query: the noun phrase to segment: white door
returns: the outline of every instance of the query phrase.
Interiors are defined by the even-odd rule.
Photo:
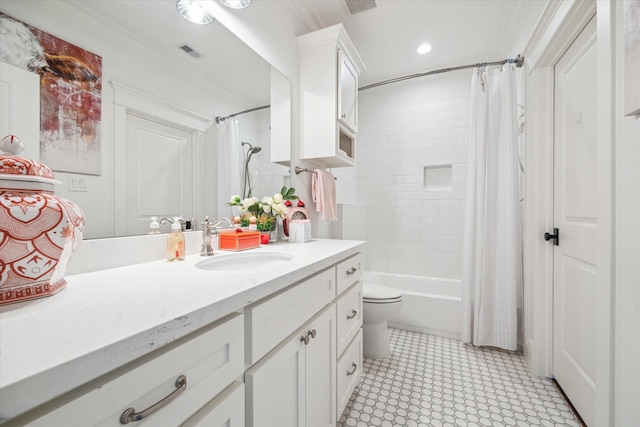
[[[305,344],[301,340],[299,334],[294,334],[292,338],[277,350],[269,354],[245,373],[246,399],[246,426],[251,427],[300,427],[305,425],[305,373],[306,369],[305,356]]]
[[[38,74],[15,67],[0,61],[0,138],[10,134],[17,135],[25,146],[25,150],[21,155],[30,159],[39,160],[40,114],[40,82]]]
[[[554,304],[553,375],[587,425],[593,426],[596,390],[595,378],[596,362],[595,318],[597,273],[596,256],[597,207],[596,128],[596,74],[597,60],[596,37],[596,22],[593,18],[555,67],[554,198],[554,227],[560,231],[558,245],[554,247]]]
[[[334,426],[336,422],[336,383],[337,379],[336,372],[336,306],[333,304],[308,325],[307,332],[315,331],[314,336],[307,344],[305,357],[306,363],[306,427],[327,427]]]
[[[126,212],[126,227],[124,235],[148,233],[150,216],[156,216],[160,218],[165,217],[183,216],[186,221],[194,217],[194,194],[192,146],[192,134],[185,130],[133,115],[128,114],[127,119],[127,137],[125,166],[126,180],[125,208]],[[163,231],[169,231],[167,226]]]

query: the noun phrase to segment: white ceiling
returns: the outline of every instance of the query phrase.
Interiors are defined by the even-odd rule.
[[[547,0],[376,0],[377,8],[351,16],[343,0],[253,0],[263,9],[272,1],[286,1],[299,19],[294,28],[306,28],[301,33],[340,23],[344,24],[368,70],[360,77],[360,86],[396,77],[447,67],[500,60],[518,55],[523,48]],[[174,61],[182,62],[190,71],[213,85],[222,82],[230,93],[234,93],[253,107],[269,97],[263,86],[268,80],[268,65],[220,24],[195,26],[180,17],[175,8],[175,0],[124,0],[94,1],[76,0],[71,3],[89,14],[130,35],[141,43]],[[205,56],[198,60],[189,57],[175,46],[185,42]],[[416,53],[417,46],[425,41],[434,47],[430,53],[421,56]]]
[[[545,5],[547,0],[376,0],[376,8],[350,16],[344,0],[289,0],[292,7],[297,8],[301,16],[310,28],[316,29],[340,23],[344,25],[368,70],[360,78],[360,86],[396,77],[448,67],[494,61],[515,57],[524,47]],[[432,51],[425,55],[417,55],[416,50],[418,45],[425,42],[432,45]]]

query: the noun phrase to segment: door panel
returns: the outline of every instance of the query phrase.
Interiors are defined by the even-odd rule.
[[[593,426],[596,390],[595,378],[596,360],[595,319],[597,274],[596,255],[597,210],[596,125],[596,74],[597,60],[595,18],[587,26],[557,64],[555,70],[554,202],[554,227],[559,228],[559,245],[554,247],[554,317],[553,372],[556,379],[585,422]]]
[[[127,183],[126,201],[127,221],[125,235],[148,233],[149,220],[150,216],[164,217],[183,216],[187,221],[194,216],[193,196],[194,190],[193,179],[192,136],[189,132],[148,119],[128,114],[127,119],[126,177]]]

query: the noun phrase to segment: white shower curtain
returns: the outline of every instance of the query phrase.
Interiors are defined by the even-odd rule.
[[[519,200],[519,165],[518,161],[515,71],[511,65],[496,69],[476,69],[472,79],[472,115],[470,135],[463,246],[462,300],[463,311],[462,341],[480,346],[491,346],[511,350],[518,350],[520,326],[519,322],[522,293],[522,242]]]
[[[233,119],[227,119],[218,125],[217,164],[217,188],[216,219],[228,217],[237,212],[237,208],[233,208],[227,205],[232,195],[242,195],[242,148],[238,128],[237,120]]]

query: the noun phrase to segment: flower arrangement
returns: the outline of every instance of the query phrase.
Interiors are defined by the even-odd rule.
[[[278,218],[284,218],[288,212],[288,206],[292,206],[290,200],[294,200],[298,198],[295,194],[295,189],[283,186],[280,192],[271,196],[267,196],[260,200],[255,197],[246,198],[243,200],[237,195],[232,196],[228,205],[231,206],[239,206],[241,214],[241,225],[245,227],[249,225],[253,217],[259,231],[269,231],[273,229],[275,222]]]

